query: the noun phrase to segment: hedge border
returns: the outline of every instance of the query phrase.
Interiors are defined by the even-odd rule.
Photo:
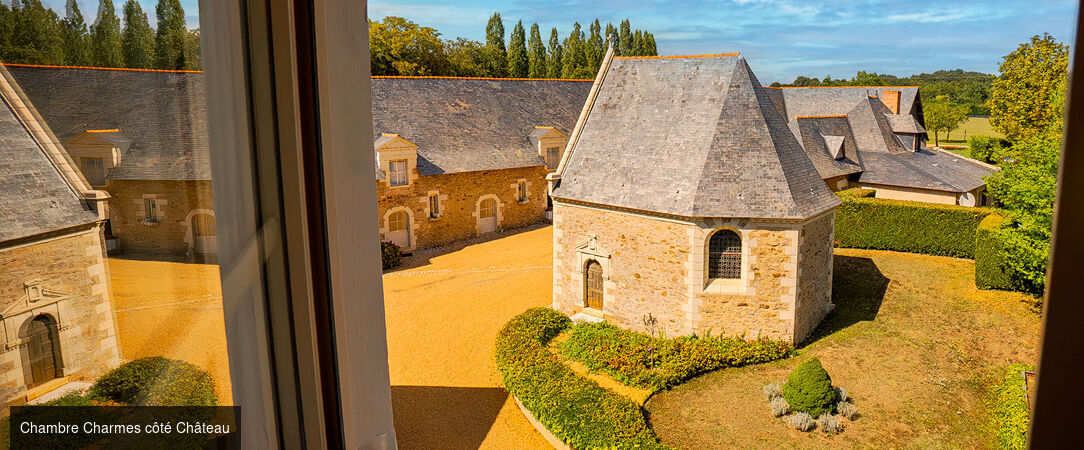
[[[998,230],[1010,221],[999,214],[991,214],[980,223],[976,231],[975,258],[975,283],[977,288],[984,289],[1013,290],[1014,286],[1012,275],[1006,270],[1007,262],[1004,255],[1005,244]]]
[[[990,418],[993,430],[995,442],[1000,449],[1027,449],[1027,435],[1030,418],[1030,412],[1026,398],[1024,379],[1021,372],[1033,370],[1033,366],[1017,363],[1009,366],[1005,370],[999,384],[991,386],[988,391],[987,402],[991,412]]]

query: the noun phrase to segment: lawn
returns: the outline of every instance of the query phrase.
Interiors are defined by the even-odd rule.
[[[961,147],[965,148],[946,148],[946,150],[950,150],[965,156],[970,156],[967,149],[967,137],[975,135],[982,135],[1002,137],[1003,136],[992,128],[989,118],[983,117],[968,117],[968,119],[958,128],[947,135],[941,132],[939,142],[940,146]],[[931,147],[935,145],[933,132],[929,132],[929,140],[927,145]]]
[[[1007,365],[1018,362],[1034,364],[1037,357],[1040,319],[1037,307],[1022,294],[976,290],[973,283],[974,262],[970,260],[880,251],[836,249],[833,298],[836,307],[797,357],[770,363],[712,372],[655,395],[646,404],[652,426],[664,443],[683,448],[756,447],[993,447],[993,434],[983,400],[987,387],[1001,378]],[[760,390],[765,383],[783,380],[791,369],[812,356],[818,356],[836,384],[846,387],[862,415],[841,434],[801,433],[772,417]]]

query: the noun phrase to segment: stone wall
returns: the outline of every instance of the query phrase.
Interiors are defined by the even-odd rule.
[[[116,339],[116,329],[108,283],[109,278],[101,227],[96,225],[91,228],[22,245],[0,249],[0,311],[4,311],[0,328],[0,401],[18,403],[25,399],[28,368],[24,368],[27,357],[26,343],[19,334],[29,321],[44,314],[58,326],[61,366],[59,375],[77,380],[91,380],[117,366],[120,357]],[[40,294],[31,294],[36,288]]]
[[[833,305],[831,300],[832,282],[834,227],[834,210],[811,219],[802,225],[799,238],[798,273],[798,287],[794,313],[794,342],[803,342],[831,309]]]
[[[544,178],[547,172],[544,166],[421,176],[413,179],[408,186],[389,187],[384,179],[377,181],[379,227],[381,231],[381,240],[385,240],[388,229],[387,217],[392,209],[405,208],[409,210],[411,236],[415,246],[412,250],[444,244],[478,235],[478,206],[481,198],[494,195],[497,200],[498,230],[521,227],[544,220],[547,203],[546,183]],[[440,217],[430,218],[429,203],[429,194],[437,194],[440,199]],[[518,180],[526,180],[528,197],[526,202],[516,201]]]
[[[940,204],[946,204],[953,205],[957,204],[957,198],[955,194],[948,192],[900,187],[896,186],[887,186],[864,183],[860,183],[859,187],[867,188],[876,190],[876,198],[886,199],[915,201]]]
[[[187,254],[192,249],[191,216],[192,212],[205,212],[213,215],[213,205],[210,181],[133,180],[108,180],[106,189],[112,197],[109,202],[112,233],[120,238],[120,245],[124,252],[162,254]],[[155,195],[159,210],[157,222],[145,222],[144,196]]]

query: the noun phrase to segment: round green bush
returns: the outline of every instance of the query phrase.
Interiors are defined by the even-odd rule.
[[[216,406],[218,400],[214,390],[214,380],[209,373],[187,362],[156,356],[141,358],[127,363],[111,371],[96,381],[89,391],[89,396],[137,406]]]
[[[792,371],[782,389],[783,397],[789,404],[792,410],[805,412],[814,417],[819,417],[822,413],[831,412],[836,401],[837,394],[832,386],[830,376],[822,366],[820,361],[815,357],[802,363]]]
[[[386,241],[381,242],[382,258],[382,268],[385,270],[397,267],[401,264],[402,250],[397,244]]]

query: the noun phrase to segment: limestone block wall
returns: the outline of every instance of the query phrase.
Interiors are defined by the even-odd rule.
[[[802,225],[799,236],[798,273],[798,287],[794,315],[794,342],[803,342],[833,307],[831,297],[833,272],[834,210],[811,219]]]
[[[110,219],[113,234],[120,238],[120,244],[126,252],[161,254],[185,254],[192,248],[191,227],[191,213],[196,210],[213,214],[213,201],[210,180],[175,181],[171,180],[111,180],[107,182],[106,190],[113,198],[109,199]],[[145,222],[144,197],[154,195],[159,209],[158,222]]]
[[[0,326],[0,402],[16,401],[25,394],[28,368],[24,369],[24,361],[27,357],[25,343],[20,337],[20,329],[37,316],[44,314],[58,325],[59,342],[62,364],[61,375],[76,380],[92,380],[118,365],[120,357],[116,337],[116,329],[110,297],[109,277],[101,226],[94,227],[17,246],[0,249],[0,309],[3,313]],[[34,286],[40,287],[42,296],[28,296],[28,290]]]
[[[932,203],[953,205],[957,204],[957,198],[955,194],[948,192],[920,189],[862,183],[859,187],[874,189],[876,190],[876,198],[899,200],[906,200]]]
[[[484,197],[497,199],[498,230],[516,228],[536,223],[545,219],[546,197],[545,166],[419,176],[413,178],[408,186],[388,187],[386,182],[377,181],[379,227],[381,231],[380,240],[386,240],[384,233],[388,232],[387,213],[393,208],[405,208],[409,210],[411,237],[416,249],[445,244],[479,235],[478,214],[479,200]],[[440,217],[430,217],[429,194],[437,194],[440,199]],[[527,200],[522,202],[517,199],[518,180],[525,180],[527,184]]]

